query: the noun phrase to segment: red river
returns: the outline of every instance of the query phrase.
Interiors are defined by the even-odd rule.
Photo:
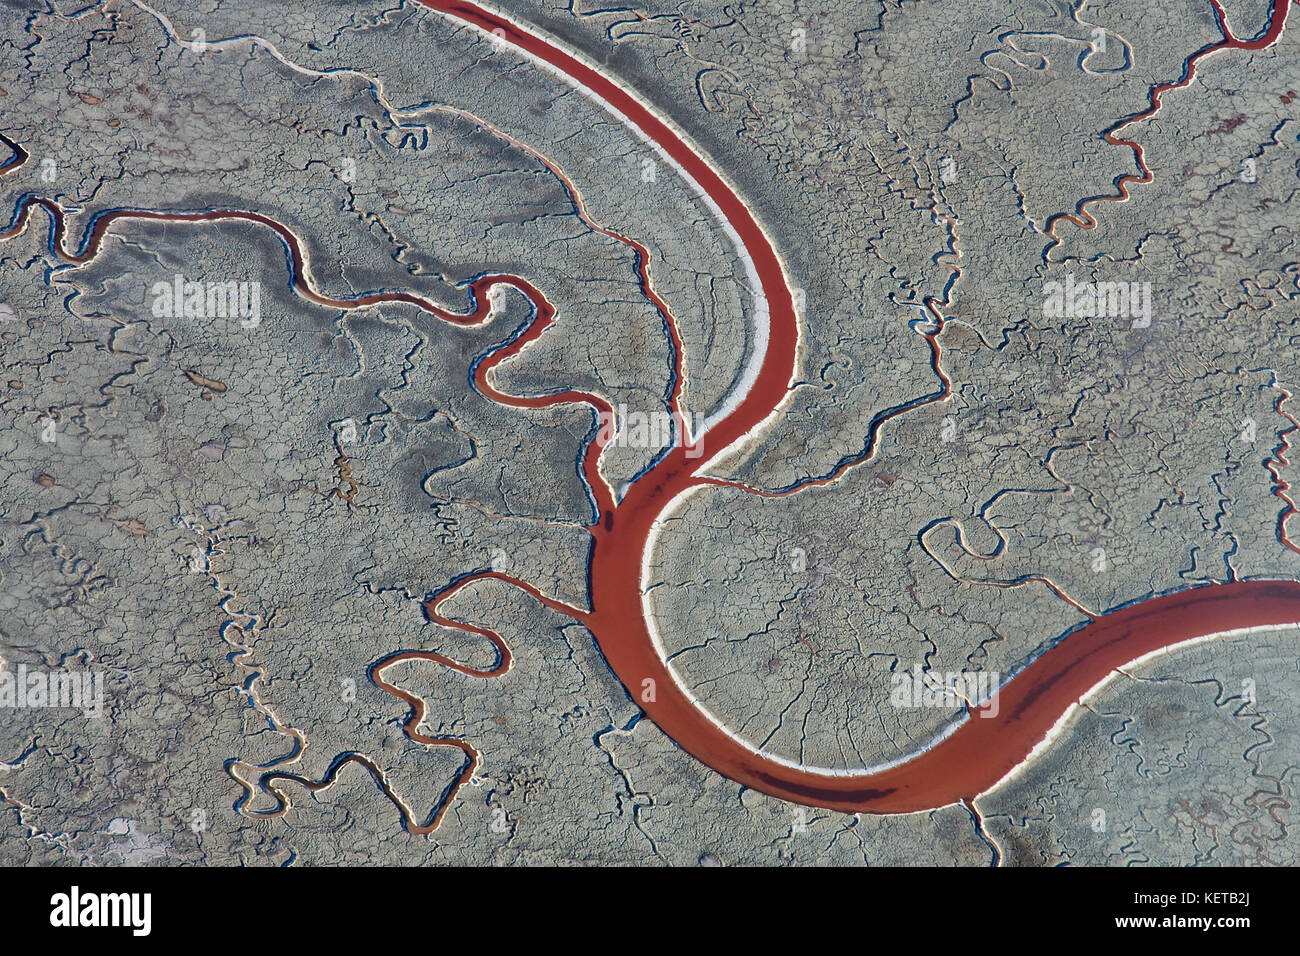
[[[1256,580],[1204,586],[1143,600],[1099,616],[1056,642],[999,689],[996,704],[974,702],[949,733],[916,754],[878,770],[814,770],[758,751],[716,723],[678,681],[665,662],[644,597],[644,568],[663,519],[690,493],[718,485],[702,474],[709,462],[763,429],[777,414],[797,374],[800,326],[790,282],[771,240],[743,200],[685,135],[632,91],[534,29],[464,0],[419,0],[450,19],[487,32],[576,83],[646,137],[706,195],[734,231],[756,272],[767,307],[766,348],[756,377],[704,437],[688,435],[680,408],[681,340],[666,306],[650,292],[646,249],[609,231],[636,249],[642,285],[669,322],[677,381],[669,401],[679,429],[675,445],[618,498],[599,470],[605,430],[598,430],[583,455],[581,470],[594,495],[597,517],[590,530],[589,607],[581,608],[547,597],[531,584],[488,569],[461,577],[425,602],[425,613],[433,622],[475,633],[493,642],[499,654],[494,667],[475,669],[432,651],[400,651],[370,666],[373,683],[409,704],[406,735],[424,745],[458,747],[467,760],[424,823],[417,821],[371,759],[356,753],[342,754],[319,783],[282,770],[268,770],[259,783],[287,809],[280,780],[322,790],[350,761],[364,765],[398,806],[408,831],[425,834],[437,829],[458,792],[481,765],[477,751],[466,740],[422,734],[427,704],[384,678],[389,667],[424,659],[482,679],[508,672],[513,655],[501,636],[486,628],[455,621],[439,612],[445,600],[475,582],[492,578],[522,589],[546,606],[585,624],[628,693],[660,729],[687,753],[731,780],[783,800],[845,812],[908,813],[972,802],[1025,762],[1082,699],[1130,662],[1192,640],[1241,629],[1300,624],[1300,582]],[[261,214],[236,210],[178,213],[118,209],[95,218],[79,249],[68,249],[62,210],[50,200],[26,196],[1,241],[24,231],[38,206],[50,214],[52,251],[70,263],[89,261],[112,222],[123,218],[187,222],[245,220],[274,229],[289,249],[295,290],[312,301],[336,308],[361,308],[392,301],[407,302],[448,322],[472,327],[490,320],[492,290],[507,286],[529,298],[536,315],[523,334],[486,356],[474,370],[474,387],[491,399],[518,408],[582,402],[604,416],[613,410],[600,396],[570,390],[539,398],[510,396],[493,387],[492,371],[540,336],[555,319],[555,309],[542,292],[520,277],[490,274],[471,283],[471,311],[458,314],[411,293],[387,292],[338,301],[313,290],[302,246],[290,229]],[[1250,41],[1231,36],[1222,9],[1213,2],[1224,39],[1189,56],[1181,82],[1151,89],[1151,109],[1120,126],[1155,115],[1163,91],[1187,84],[1198,60],[1221,49],[1263,49],[1281,37],[1290,0],[1273,0],[1266,33]],[[1119,183],[1125,199],[1127,183],[1150,181],[1138,145],[1107,135],[1110,141],[1133,145],[1144,174]],[[1068,220],[1088,229],[1095,225],[1083,202]],[[28,158],[19,145],[7,140],[16,155],[0,172],[10,173]]]

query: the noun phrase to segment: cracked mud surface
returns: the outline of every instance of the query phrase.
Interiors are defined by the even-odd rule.
[[[587,625],[593,521],[667,453],[681,431],[609,446],[586,468],[597,416],[581,400],[508,406],[493,396],[589,395],[611,408],[720,421],[763,345],[754,321],[759,297],[725,223],[647,140],[555,70],[411,0],[270,12],[251,2],[18,4],[0,20],[0,191],[11,227],[0,242],[0,654],[7,669],[102,674],[104,711],[0,706],[0,860],[7,863],[612,863],[1295,864],[1297,628],[1275,627],[1208,640],[1118,668],[1014,775],[969,804],[883,817],[793,804],[731,780],[683,750],[648,717],[643,688],[616,675]],[[780,760],[840,772],[906,759],[943,732],[960,706],[895,706],[893,678],[913,670],[1009,677],[1091,619],[1158,594],[1225,582],[1300,578],[1290,527],[1300,250],[1292,202],[1300,185],[1300,34],[1294,21],[1256,49],[1223,49],[1186,63],[1226,38],[1268,37],[1286,2],[1193,3],[1156,18],[1136,4],[679,4],[624,8],[504,1],[494,7],[598,65],[683,130],[748,205],[781,257],[801,322],[791,393],[766,425],[729,449],[699,439],[706,483],[668,513],[646,563],[644,605],[674,678],[730,733]],[[157,286],[258,282],[259,315],[159,314]],[[1146,285],[1150,320],[1047,309],[1049,283]],[[106,212],[253,213],[297,238],[317,301],[304,295],[281,235],[256,218],[187,222],[120,216],[82,256]],[[520,276],[554,308],[555,322],[515,354],[497,353],[534,321],[527,290],[497,286],[488,311],[472,284],[490,276]],[[458,325],[396,293],[463,317],[484,305],[485,321]]]

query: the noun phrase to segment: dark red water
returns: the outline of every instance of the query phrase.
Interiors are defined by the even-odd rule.
[[[760,791],[796,802],[846,811],[893,813],[925,810],[972,800],[1020,764],[1079,699],[1122,666],[1159,649],[1202,636],[1245,627],[1300,623],[1300,584],[1289,582],[1238,582],[1190,590],[1145,601],[1093,620],[1025,668],[1000,692],[996,716],[974,716],[934,747],[891,769],[871,774],[820,774],[767,759],[717,726],[675,681],[651,638],[647,611],[642,602],[642,564],[654,526],[677,495],[707,482],[698,475],[700,460],[682,443],[629,487],[620,503],[604,506],[592,532],[589,612],[545,602],[586,624],[623,685],[656,725],[682,748],[718,772]],[[655,141],[708,193],[739,235],[758,272],[771,315],[770,339],[759,377],[742,402],[708,433],[709,457],[736,442],[767,419],[786,396],[794,376],[799,330],[791,291],[773,244],[744,203],[694,147],[623,88],[537,34],[478,6],[458,0],[420,0],[426,5],[491,32],[554,66],[610,104]],[[1280,37],[1289,3],[1275,0],[1268,32],[1258,40],[1240,41],[1228,34],[1221,9],[1214,3],[1226,40],[1190,58],[1189,75],[1200,58],[1218,48],[1260,49]],[[437,614],[440,603],[474,579],[473,575],[434,597],[426,606],[435,621],[461,627]],[[1153,112],[1164,89],[1188,83],[1189,79],[1153,90]],[[589,455],[589,482],[598,484]],[[643,692],[652,680],[653,701]]]

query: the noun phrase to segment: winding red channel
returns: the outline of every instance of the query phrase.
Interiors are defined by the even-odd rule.
[[[1122,130],[1151,118],[1160,112],[1164,93],[1188,87],[1194,78],[1198,64],[1207,57],[1224,50],[1263,50],[1275,44],[1283,34],[1292,0],[1271,0],[1268,25],[1259,36],[1247,40],[1235,36],[1229,27],[1226,13],[1219,0],[1210,0],[1222,39],[1199,49],[1185,59],[1183,73],[1179,80],[1154,86],[1150,89],[1148,109],[1120,121],[1102,134],[1103,140],[1112,145],[1121,145],[1130,148],[1141,173],[1120,176],[1114,183],[1118,190],[1112,194],[1086,197],[1077,203],[1074,213],[1059,213],[1047,221],[1045,231],[1052,240],[1045,252],[1045,257],[1061,241],[1055,231],[1060,222],[1069,222],[1083,230],[1092,230],[1098,222],[1086,207],[1098,203],[1125,202],[1129,197],[1129,185],[1143,185],[1153,181],[1154,175],[1146,163],[1144,149],[1138,142],[1116,135]]]
[[[905,762],[877,772],[818,772],[772,759],[732,736],[710,718],[675,679],[652,638],[649,613],[643,603],[642,566],[656,526],[680,495],[707,482],[699,476],[704,462],[740,440],[770,417],[784,400],[795,377],[799,328],[791,288],[772,242],[737,193],[684,138],[627,90],[574,56],[521,25],[464,0],[420,0],[425,5],[491,33],[556,68],[612,106],[671,156],[706,192],[734,228],[755,265],[770,312],[768,348],[757,379],[739,406],[708,431],[708,457],[681,440],[662,461],[630,485],[621,501],[603,507],[591,532],[590,612],[544,602],[582,622],[590,630],[615,674],[654,723],[689,754],[734,781],[789,801],[848,812],[907,813],[969,802],[1017,769],[1079,700],[1125,665],[1159,650],[1202,637],[1245,628],[1300,624],[1300,582],[1248,581],[1196,588],[1139,602],[1091,621],[1033,661],[999,692],[997,706],[978,707],[954,732]],[[1274,0],[1267,40],[1239,42],[1227,35],[1220,48],[1256,49],[1274,42],[1281,32],[1290,0]],[[431,619],[462,627],[437,613],[440,604],[474,579],[506,576],[490,572],[461,579],[425,604]],[[414,702],[408,731],[416,728],[424,712],[424,702]],[[603,483],[589,454],[587,478],[594,488]],[[1214,6],[1227,34],[1221,8]]]
[[[289,806],[278,782],[293,781],[314,791],[329,786],[348,762],[364,765],[398,807],[408,831],[426,834],[437,829],[458,792],[479,767],[479,753],[465,740],[420,732],[428,704],[385,678],[388,668],[407,661],[427,660],[476,678],[494,678],[509,671],[513,658],[504,640],[490,629],[452,620],[438,610],[447,599],[478,580],[502,580],[588,627],[622,685],[656,725],[687,752],[722,775],[761,792],[793,802],[847,812],[902,813],[970,803],[1023,763],[1082,698],[1128,663],[1190,640],[1240,629],[1300,623],[1300,582],[1243,581],[1200,587],[1142,601],[1097,617],[1055,644],[1000,689],[996,703],[969,709],[955,730],[920,753],[883,770],[818,771],[772,758],[726,732],[678,682],[657,647],[644,597],[642,567],[663,518],[686,493],[719,483],[700,474],[706,465],[773,417],[795,381],[800,331],[792,290],[773,244],[745,203],[693,145],[626,88],[531,29],[463,0],[420,0],[425,6],[498,37],[570,77],[640,130],[698,184],[733,228],[756,269],[770,315],[766,351],[753,386],[704,436],[687,436],[680,408],[681,341],[667,308],[650,290],[646,250],[613,233],[637,249],[641,282],[670,326],[676,378],[669,402],[678,423],[678,441],[668,453],[617,497],[598,469],[606,435],[599,429],[584,452],[581,469],[595,499],[596,519],[590,529],[589,609],[569,605],[510,575],[485,570],[461,577],[424,602],[429,620],[486,637],[498,648],[494,666],[475,669],[432,651],[400,651],[372,664],[373,683],[410,705],[403,729],[414,742],[460,748],[467,760],[425,822],[419,823],[373,762],[359,752],[340,755],[319,783],[286,771],[284,758],[264,765],[259,784],[277,800],[277,814]],[[79,248],[68,248],[64,212],[53,200],[26,195],[0,241],[22,234],[38,207],[50,214],[50,249],[67,263],[86,263],[98,253],[110,224],[123,218],[189,223],[241,220],[273,229],[289,249],[293,288],[308,300],[339,309],[366,308],[383,302],[403,302],[457,326],[474,326],[490,321],[492,294],[500,286],[513,288],[531,301],[536,315],[522,333],[484,358],[474,369],[474,387],[494,401],[517,407],[542,407],[578,402],[610,416],[610,404],[594,394],[569,390],[542,397],[513,397],[494,388],[492,371],[541,335],[554,320],[555,308],[534,285],[517,276],[487,275],[470,284],[470,311],[458,314],[412,293],[384,292],[347,299],[329,298],[311,287],[304,248],[291,230],[267,216],[238,209],[183,213],[115,209],[95,218]],[[1268,35],[1274,41],[1280,34],[1290,0],[1274,0]],[[20,145],[0,136],[15,152],[0,174],[12,173],[29,158]],[[1254,50],[1260,41],[1235,41],[1215,1],[1227,44]],[[1278,526],[1285,543],[1285,515]]]

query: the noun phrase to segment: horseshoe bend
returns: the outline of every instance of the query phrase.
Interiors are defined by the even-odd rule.
[[[966,833],[938,851],[943,862],[1131,861],[1290,863],[1300,549],[1291,539],[1291,337],[1300,295],[1287,176],[1300,149],[1300,74],[1289,0],[1252,14],[1212,0],[1172,19],[1173,51],[1135,9],[968,13],[980,30],[943,6],[756,18],[716,3],[697,13],[508,11],[454,0],[420,0],[319,24],[133,2],[35,14],[4,43],[41,38],[13,82],[38,83],[91,49],[86,76],[55,96],[64,145],[22,104],[3,107],[1,186],[11,216],[0,234],[0,312],[11,414],[0,574],[16,625],[0,649],[6,862],[185,860],[214,818],[273,835],[253,853],[285,863],[331,861],[337,832],[406,832],[492,859],[566,859],[584,842],[536,807],[570,800],[621,832],[595,859],[661,859],[764,862],[761,833],[855,826],[828,814],[888,816],[901,847],[954,812]],[[203,765],[175,838],[124,811],[75,826],[59,817],[68,787],[51,755],[99,747],[118,792],[169,792]],[[946,37],[944,76],[917,90],[894,67],[936,55],[919,37]],[[1086,103],[1073,133],[1038,120]],[[659,808],[677,803],[688,819],[665,825]]]

